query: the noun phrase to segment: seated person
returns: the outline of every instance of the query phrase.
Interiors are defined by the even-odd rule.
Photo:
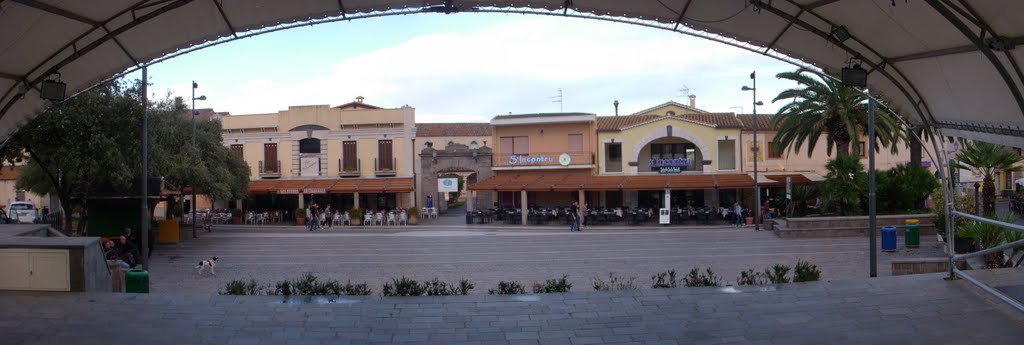
[[[115,244],[115,248],[119,251],[120,254],[131,267],[135,267],[138,263],[140,256],[138,249],[135,245],[130,242],[128,242],[126,236],[120,236]]]
[[[131,268],[130,264],[125,260],[120,251],[115,247],[115,243],[111,240],[107,240],[104,244],[104,256],[106,260],[117,260],[120,264],[122,269],[127,269]]]

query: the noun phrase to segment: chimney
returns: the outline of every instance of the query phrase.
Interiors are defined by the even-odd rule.
[[[689,106],[692,108],[696,108],[695,103],[696,99],[696,95],[689,95]]]
[[[364,99],[364,97],[363,96],[360,96],[356,97],[356,102],[359,103],[363,103]]]

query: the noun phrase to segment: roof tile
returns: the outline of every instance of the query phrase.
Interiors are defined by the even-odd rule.
[[[416,123],[416,136],[421,137],[447,137],[470,136],[491,136],[492,132],[492,127],[490,123]]]

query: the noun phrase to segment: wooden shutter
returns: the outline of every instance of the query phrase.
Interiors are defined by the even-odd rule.
[[[499,152],[504,155],[509,155],[515,153],[514,146],[514,137],[501,137],[500,140]]]
[[[394,170],[393,162],[392,147],[392,140],[379,140],[378,145],[378,158],[380,170]]]
[[[278,172],[278,161],[277,143],[268,143],[264,145],[264,163],[265,171],[270,172]]]
[[[576,153],[577,152],[583,152],[583,134],[568,134],[568,151]]]
[[[519,137],[514,137],[514,141],[513,146],[514,149],[513,154],[529,155],[530,151],[529,146],[529,138],[525,136]]]
[[[357,148],[356,141],[344,141],[342,149],[343,161],[343,171],[354,171],[358,170],[357,155]]]
[[[244,160],[244,149],[242,144],[233,144],[230,146],[231,150],[235,157],[241,160]]]

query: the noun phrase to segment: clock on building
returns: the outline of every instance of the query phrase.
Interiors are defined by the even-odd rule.
[[[571,162],[571,158],[569,154],[565,153],[564,153],[560,155],[559,159],[559,163],[563,166],[568,166]]]

